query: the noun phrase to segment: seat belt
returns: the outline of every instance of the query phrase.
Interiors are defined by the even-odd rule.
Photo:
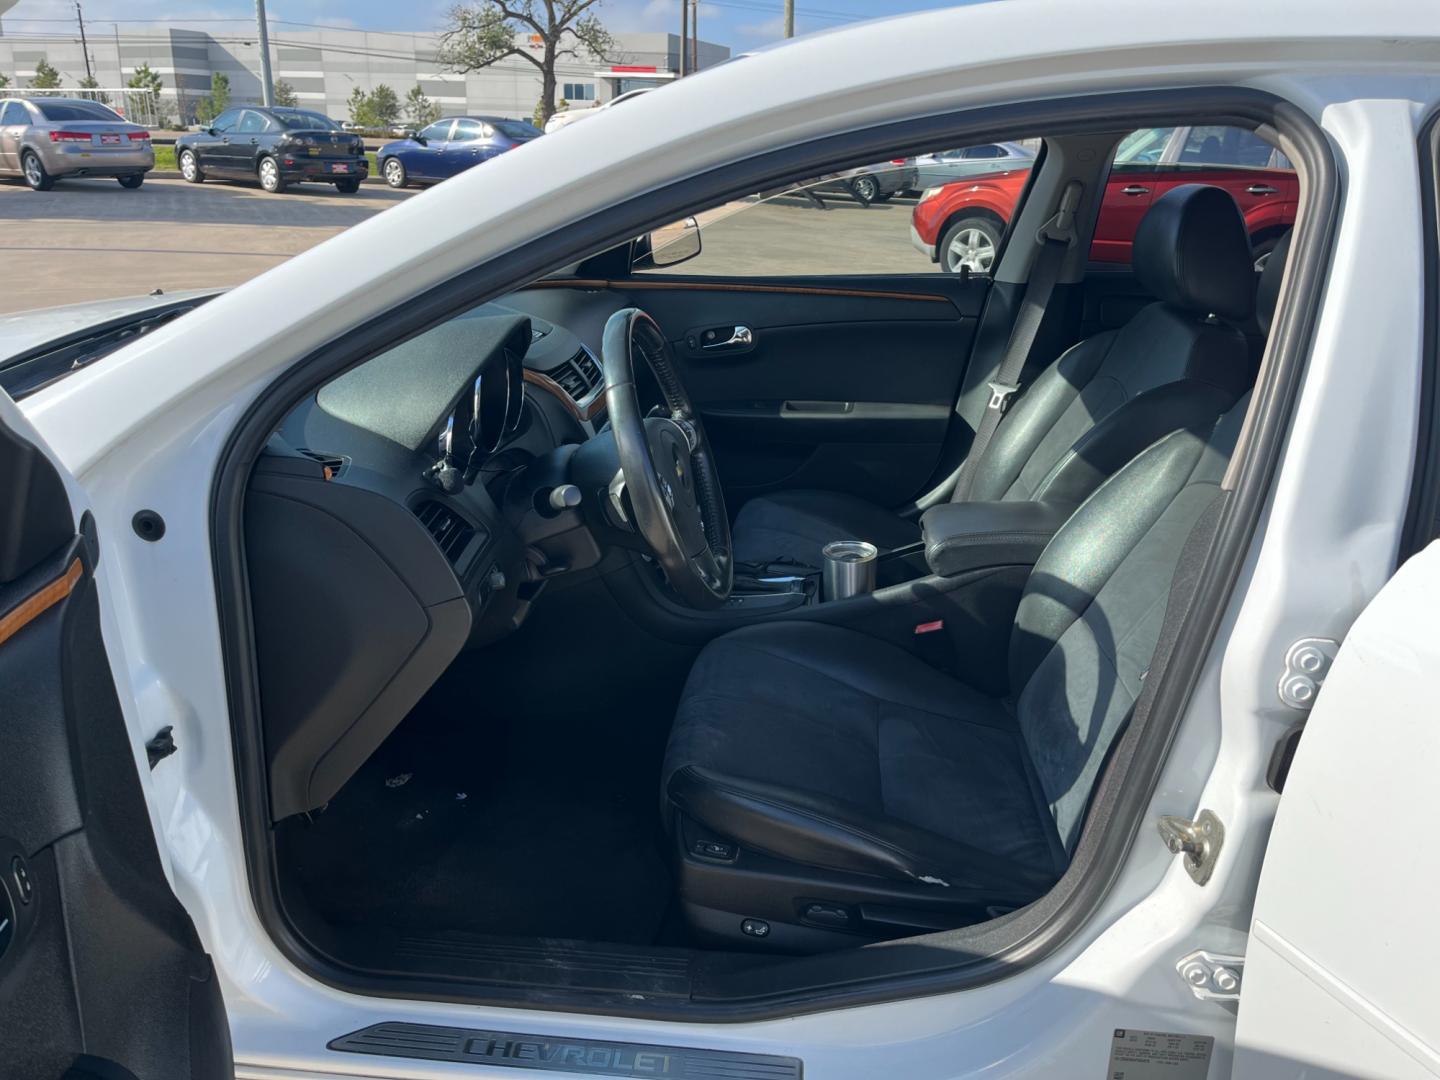
[[[1020,310],[994,380],[989,383],[991,395],[966,459],[960,470],[951,501],[966,501],[972,492],[980,465],[1013,397],[1022,389],[1021,380],[1066,255],[1074,238],[1074,216],[1084,189],[1078,180],[1070,180],[1064,191],[1056,214],[1041,227],[1037,235],[1042,247],[1033,264]]]

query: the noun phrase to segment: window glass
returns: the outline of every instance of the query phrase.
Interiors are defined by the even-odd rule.
[[[78,101],[49,101],[41,100],[34,103],[44,118],[51,122],[94,121],[113,122],[122,122],[122,118],[108,108],[96,102]]]
[[[917,157],[884,161],[821,177],[799,185],[759,193],[697,215],[702,246],[698,256],[670,266],[643,269],[642,273],[755,277],[903,274],[949,272],[990,273],[1038,152],[1039,139],[1022,142],[993,142],[940,150]]]
[[[479,140],[485,136],[485,125],[480,121],[469,119],[460,119],[455,122],[455,128],[449,139],[459,142]]]
[[[1124,138],[1118,146],[1114,158],[1115,168],[1128,167],[1138,169],[1159,165],[1176,128],[1146,128],[1135,131]]]
[[[245,110],[241,115],[237,132],[243,134],[254,134],[264,132],[268,126],[266,118],[260,113],[250,110]]]
[[[276,112],[276,117],[283,126],[291,130],[342,130],[341,126],[323,114],[307,110],[285,110]]]
[[[1277,151],[1253,131],[1234,127],[1216,126],[1198,126],[1190,129],[1179,154],[1179,163],[1183,165],[1214,165],[1262,168],[1270,167]]]
[[[428,126],[419,133],[421,137],[427,141],[445,141],[448,136],[449,130],[453,122],[451,119],[443,119]]]
[[[216,130],[222,132],[234,130],[240,119],[241,109],[231,109],[223,112],[213,121],[211,126]]]
[[[30,123],[29,114],[19,102],[10,101],[4,107],[3,112],[0,112],[0,126],[21,125]]]
[[[596,94],[596,88],[594,83],[564,83],[562,87],[562,96],[567,102],[588,101],[594,101]]]
[[[543,134],[541,130],[526,122],[514,120],[496,120],[493,127],[510,139],[518,141],[524,141],[536,138]]]

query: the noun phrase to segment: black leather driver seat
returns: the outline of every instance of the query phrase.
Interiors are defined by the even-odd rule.
[[[697,930],[741,944],[759,922],[778,947],[806,950],[981,920],[1037,899],[1064,871],[1079,839],[1093,789],[1139,695],[1161,631],[1172,581],[1186,540],[1215,497],[1244,416],[1248,394],[1210,430],[1173,432],[1143,452],[1085,502],[1048,545],[1027,581],[1009,638],[1010,697],[990,698],[895,646],[851,629],[800,621],[766,623],[721,636],[702,650],[681,699],[664,766],[663,791],[681,854],[681,889],[687,916]]]
[[[973,501],[1026,500],[1078,504],[1125,463],[1166,432],[1215,419],[1251,386],[1255,374],[1245,338],[1235,325],[1250,317],[1256,290],[1246,223],[1230,194],[1216,187],[1185,184],[1158,198],[1139,225],[1132,250],[1135,276],[1158,299],[1117,330],[1099,333],[1073,346],[1035,379],[998,426],[969,496]],[[761,566],[779,561],[819,567],[821,546],[834,539],[864,539],[890,550],[920,539],[919,524],[886,508],[838,491],[800,490],[753,498],[739,510],[732,533],[738,561]]]

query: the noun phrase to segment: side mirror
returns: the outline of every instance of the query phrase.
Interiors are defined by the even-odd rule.
[[[222,134],[221,130],[213,126],[205,128],[206,133],[212,137],[217,137]]]
[[[701,253],[702,246],[699,226],[695,217],[691,216],[654,230],[640,240],[632,268],[662,268],[676,265],[692,259]]]
[[[404,136],[410,140],[414,141],[421,145],[427,145],[428,141],[426,138],[417,132],[413,131],[407,131]]]

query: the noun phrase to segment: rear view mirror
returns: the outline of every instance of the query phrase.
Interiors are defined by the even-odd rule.
[[[634,263],[636,267],[662,268],[679,264],[695,257],[701,253],[700,228],[696,219],[692,216],[651,231],[641,240]]]

